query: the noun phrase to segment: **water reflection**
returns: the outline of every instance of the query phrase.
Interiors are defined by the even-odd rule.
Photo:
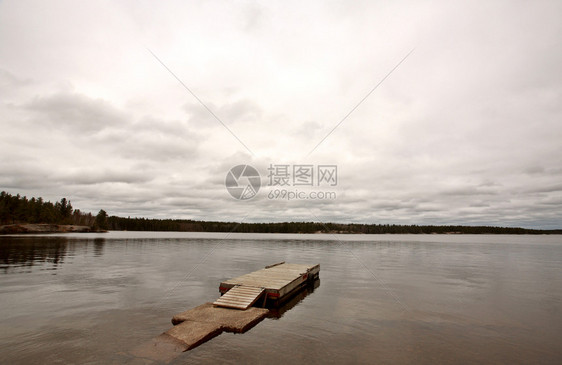
[[[94,239],[94,252],[96,257],[102,256],[105,243],[105,239],[103,238],[98,238]]]
[[[298,304],[303,301],[306,297],[312,294],[320,285],[320,279],[318,278],[313,282],[306,286],[300,291],[281,306],[277,308],[272,308],[269,313],[268,318],[276,319],[280,319],[287,312],[292,309]]]
[[[79,240],[56,236],[52,237],[18,236],[9,236],[7,237],[0,237],[0,265],[1,273],[5,274],[16,273],[30,273],[34,267],[43,270],[56,270],[61,268],[67,258],[73,256],[76,249],[76,245],[80,245],[80,250],[87,250],[89,246],[93,244],[94,256],[98,257],[103,255],[106,238],[96,238],[92,240]]]
[[[6,237],[0,240],[0,266],[5,274],[15,271],[20,272],[29,272],[34,265],[44,265],[48,268],[55,269],[62,265],[67,254],[68,239],[58,237],[45,240],[37,240],[37,238],[25,237],[18,238]]]

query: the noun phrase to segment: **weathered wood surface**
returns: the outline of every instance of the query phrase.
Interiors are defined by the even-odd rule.
[[[264,288],[259,287],[241,286],[235,286],[232,288],[213,303],[215,306],[245,310],[254,304],[258,299],[264,292]]]
[[[265,318],[269,311],[262,308],[250,308],[244,311],[233,309],[216,307],[211,303],[207,303],[176,315],[172,318],[172,322],[175,326],[164,333],[186,345],[186,350],[191,349],[208,340],[220,334],[224,331],[229,332],[241,333],[246,331]]]
[[[250,329],[266,317],[270,313],[267,309],[253,307],[243,311],[234,309],[216,307],[210,302],[175,315],[172,319],[173,327],[167,331],[126,353],[121,353],[124,362],[136,364],[168,363],[184,352],[194,348],[224,332],[243,333]]]
[[[263,308],[251,307],[244,311],[237,310],[233,309],[214,307],[212,303],[206,303],[199,306],[175,315],[172,319],[172,324],[176,325],[185,322],[194,322],[213,323],[220,324],[222,330],[229,332],[241,333],[246,331],[263,319],[270,311]]]
[[[265,288],[266,293],[281,297],[285,295],[307,280],[309,275],[317,275],[320,269],[319,265],[308,265],[281,263],[274,266],[270,266],[266,268],[225,281],[220,284],[220,288],[221,292],[227,291],[235,286],[248,286]]]
[[[266,266],[265,269],[268,269],[272,267],[280,265],[285,264],[285,261],[284,261],[270,265]]]

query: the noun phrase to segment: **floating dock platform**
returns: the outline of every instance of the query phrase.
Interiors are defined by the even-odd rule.
[[[262,307],[269,306],[277,306],[289,299],[306,285],[319,277],[320,264],[313,265],[291,264],[282,262],[280,263],[268,266],[263,269],[231,279],[221,282],[219,286],[219,290],[222,296],[213,303],[216,307],[221,307],[245,310],[255,304]]]
[[[283,312],[291,308],[319,285],[319,276],[320,264],[312,265],[289,264],[282,262],[242,276],[221,282],[219,288],[221,295],[214,303],[207,303],[175,315],[172,319],[172,328],[151,340],[141,345],[124,355],[143,360],[151,360],[168,363],[180,353],[196,347],[223,332],[244,333],[268,316],[279,318]],[[259,308],[264,306],[275,307],[274,309]]]

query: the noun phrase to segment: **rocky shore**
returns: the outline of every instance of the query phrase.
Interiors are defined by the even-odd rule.
[[[0,226],[0,234],[28,234],[51,233],[64,233],[79,232],[83,233],[88,232],[106,232],[93,229],[88,226],[68,225],[46,224],[13,224],[11,225],[6,225]]]

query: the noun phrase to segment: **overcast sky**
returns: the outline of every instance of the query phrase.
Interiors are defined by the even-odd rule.
[[[478,224],[562,229],[562,1],[331,1],[327,2],[173,1],[4,1],[0,3],[0,190],[53,200],[68,197],[75,208],[95,213],[102,208],[112,215],[257,222],[268,221],[318,221],[413,224]],[[338,165],[338,186],[282,187],[288,190],[336,192],[336,200],[271,200],[266,195],[277,187],[267,186],[269,165]],[[254,199],[240,202],[229,195],[224,181],[231,166],[249,163],[262,174],[262,188]],[[310,154],[312,149],[411,51],[410,55]],[[232,132],[215,119],[149,51],[153,52]]]

